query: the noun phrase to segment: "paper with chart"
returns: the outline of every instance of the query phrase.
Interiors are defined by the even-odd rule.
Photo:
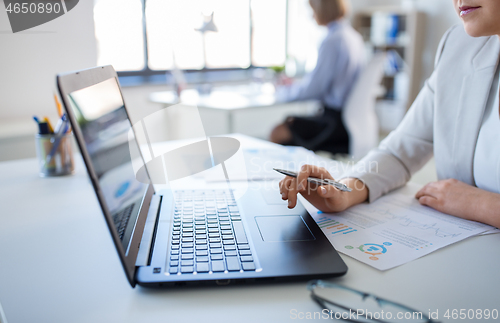
[[[333,214],[325,214],[320,212],[311,205],[305,204],[308,210],[333,245],[338,251],[381,270],[386,270],[403,264],[428,254],[438,249],[467,238],[493,229],[493,227],[479,223],[462,219],[436,211],[428,207],[420,205],[413,195],[406,195],[399,193],[392,193],[370,204],[364,203],[351,208],[344,212]]]

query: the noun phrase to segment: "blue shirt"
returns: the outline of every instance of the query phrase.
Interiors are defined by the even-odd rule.
[[[276,95],[279,101],[292,101],[314,99],[321,100],[324,105],[337,109],[341,109],[344,105],[349,93],[353,86],[361,70],[365,64],[365,51],[363,39],[360,34],[351,27],[347,21],[342,19],[331,22],[327,25],[328,32],[319,49],[317,64],[314,70],[310,73],[304,76],[300,81],[288,86],[278,88]]]

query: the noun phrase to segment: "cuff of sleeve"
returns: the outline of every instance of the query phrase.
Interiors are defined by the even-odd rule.
[[[372,151],[348,171],[342,175],[340,179],[347,178],[356,178],[363,182],[367,187],[369,191],[368,202],[371,203],[388,192],[405,184],[410,178],[410,176],[408,172],[394,156],[377,151]]]
[[[371,203],[373,202],[381,196],[383,195],[382,190],[378,184],[376,180],[373,175],[369,173],[353,172],[355,171],[344,174],[341,179],[346,178],[354,178],[359,180],[364,183],[367,187],[369,191],[368,198],[368,202]]]

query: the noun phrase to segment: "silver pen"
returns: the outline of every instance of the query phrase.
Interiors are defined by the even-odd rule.
[[[327,179],[320,179],[312,177],[308,177],[307,180],[308,182],[317,184],[322,185],[331,185],[342,191],[350,192],[353,190],[344,184],[333,180]],[[272,169],[282,174],[296,178],[298,175],[296,172],[285,170],[274,168]]]

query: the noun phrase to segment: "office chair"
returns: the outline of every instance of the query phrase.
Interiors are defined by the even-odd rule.
[[[377,116],[375,112],[375,104],[381,81],[384,74],[384,65],[386,61],[386,52],[376,54],[361,73],[346,102],[342,118],[345,126],[349,135],[349,153],[354,160],[358,160],[365,156],[369,151],[377,146],[379,141],[379,128]]]

